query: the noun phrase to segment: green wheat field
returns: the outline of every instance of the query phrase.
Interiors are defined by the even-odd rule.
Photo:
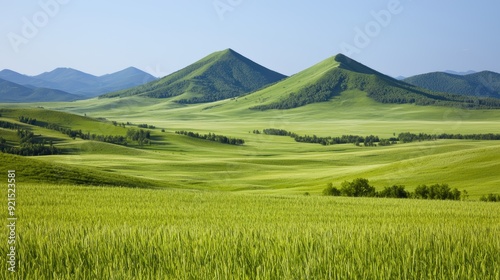
[[[20,186],[19,235],[19,275],[24,279],[498,279],[500,255],[499,223],[500,205],[492,203],[445,201],[433,201],[363,198],[334,198],[315,196],[266,195],[210,191],[151,190],[119,188],[94,188],[63,185],[29,185]]]

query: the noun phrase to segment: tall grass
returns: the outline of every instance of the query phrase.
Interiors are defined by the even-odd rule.
[[[274,196],[211,192],[102,188],[44,185],[26,185],[19,188],[18,230],[19,238],[19,269],[16,276],[21,279],[500,279],[500,219],[500,205],[492,203],[441,201],[413,201],[392,199],[338,198],[307,196]],[[6,247],[1,246],[0,255],[5,259]],[[10,276],[6,269],[2,273],[5,279]]]

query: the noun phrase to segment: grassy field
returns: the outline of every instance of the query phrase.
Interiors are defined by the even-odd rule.
[[[17,279],[498,279],[500,275],[498,264],[500,260],[500,220],[500,205],[495,203],[356,198],[301,196],[261,195],[214,191],[154,190],[119,188],[95,188],[66,185],[20,184],[18,188],[18,205],[19,259]],[[4,259],[7,253],[5,246],[0,246],[0,254]],[[7,270],[2,270],[2,279],[10,279]],[[7,229],[3,226],[2,236],[7,236]]]
[[[340,136],[344,134],[375,135],[386,138],[402,132],[425,133],[499,133],[500,112],[406,105],[387,105],[374,102],[361,92],[349,91],[331,101],[288,110],[253,111],[246,108],[259,104],[258,97],[245,97],[213,103],[184,106],[168,100],[156,100],[136,97],[57,103],[0,106],[1,120],[15,123],[53,141],[64,153],[59,155],[24,157],[0,154],[0,170],[16,169],[18,189],[17,198],[18,266],[17,279],[498,279],[500,256],[500,204],[476,201],[481,195],[500,192],[500,141],[442,140],[373,147],[358,147],[352,144],[324,146],[317,144],[298,143],[289,137],[252,134],[253,130],[272,128],[284,129],[301,135]],[[421,184],[446,183],[470,194],[468,201],[436,201],[333,197],[321,196],[322,190],[330,183],[336,186],[359,177],[367,178],[378,190],[395,184],[404,185],[411,191]],[[17,122],[20,115],[65,127],[103,135],[125,135],[128,129],[137,129],[136,125],[115,126],[110,122],[156,125],[151,131],[151,145],[141,146],[135,143],[125,146],[71,138],[57,131]],[[245,139],[245,146],[226,145],[176,134],[176,130],[212,133]],[[14,130],[0,128],[0,135],[11,144],[19,140]],[[1,262],[6,257],[8,247],[0,246]],[[4,269],[2,278],[12,277]],[[8,215],[3,210],[1,216],[5,221]],[[9,235],[5,226],[1,236]]]

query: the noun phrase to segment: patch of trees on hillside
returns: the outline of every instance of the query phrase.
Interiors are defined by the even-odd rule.
[[[382,191],[377,192],[374,186],[370,185],[368,179],[362,178],[358,178],[350,182],[345,180],[341,185],[340,188],[335,187],[330,182],[328,185],[323,191],[323,195],[330,196],[364,197],[374,197],[397,198],[431,199],[436,200],[456,200],[465,199],[468,195],[466,191],[460,191],[456,188],[452,189],[447,184],[421,185],[416,188],[414,192],[410,192],[405,189],[405,186],[399,185],[394,185],[389,187],[385,187]]]
[[[36,119],[28,117],[20,116],[19,119],[20,122],[32,125],[35,125],[37,121]]]
[[[153,125],[143,124],[141,124],[136,125],[140,128],[150,129],[154,129],[157,128]]]
[[[61,132],[61,133],[65,134],[73,139],[79,138],[83,140],[87,140],[103,142],[120,145],[127,145],[129,141],[138,143],[139,145],[150,144],[151,136],[150,131],[142,129],[137,130],[135,129],[128,129],[125,136],[119,135],[104,135],[92,134],[89,132],[84,133],[81,129],[79,130],[75,130],[68,128],[63,127],[56,124],[50,123],[45,123],[42,125],[41,123],[39,126],[49,129]],[[155,127],[145,124],[139,125],[139,127]]]
[[[4,138],[0,137],[0,152],[24,156],[34,156],[49,155],[60,154],[60,150],[54,146],[51,141],[48,145],[44,139],[39,139],[33,132],[23,129],[17,129],[17,135],[20,140],[20,145],[17,147],[13,146],[9,146]]]
[[[119,135],[99,135],[63,127],[53,123],[39,122],[33,118],[22,116],[19,117],[19,121],[24,123],[41,127],[60,132],[74,139],[79,138],[83,140],[87,140],[103,142],[120,145],[126,145],[130,142],[136,143],[140,145],[151,145],[151,133],[149,130],[139,129],[129,129],[125,136]],[[56,148],[51,141],[49,146],[43,138],[35,136],[33,132],[25,129],[21,129],[20,125],[4,121],[0,121],[0,127],[14,130],[17,129],[17,134],[20,140],[19,146],[9,146],[4,138],[0,138],[0,152],[29,156],[60,154],[61,150]],[[144,125],[148,127],[151,125]]]
[[[236,145],[244,145],[245,141],[242,139],[229,137],[221,135],[217,135],[213,133],[206,134],[202,134],[188,131],[176,131],[175,133],[180,135],[184,135],[189,137],[201,139],[216,142],[223,144]]]
[[[141,146],[145,144],[151,144],[151,135],[150,131],[145,130],[141,129],[137,130],[133,129],[129,129],[127,132],[127,139],[137,142]]]
[[[19,129],[20,127],[19,125],[9,122],[4,121],[0,121],[0,127],[3,128],[15,130],[13,129]]]
[[[52,144],[52,140],[48,143],[42,138],[36,135],[32,132],[26,129],[22,129],[19,125],[5,121],[0,121],[0,127],[7,129],[16,130],[16,134],[19,139],[19,146],[13,146],[8,144],[5,138],[0,137],[0,152],[18,155],[27,156],[33,156],[48,155],[59,154],[62,152]],[[26,118],[19,118],[20,122],[31,124],[36,123],[36,119]]]

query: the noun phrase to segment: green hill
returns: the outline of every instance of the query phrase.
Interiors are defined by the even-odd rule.
[[[464,108],[500,108],[500,100],[480,98],[432,91],[417,87],[395,79],[378,72],[341,54],[340,54],[323,61],[283,81],[253,94],[259,97],[263,103],[250,108],[258,110],[279,109],[289,109],[319,102],[325,102],[345,91],[356,90],[366,92],[369,97],[376,101],[385,103],[427,105],[450,106]]]
[[[182,69],[159,80],[137,87],[104,95],[100,98],[123,97],[137,95],[153,98],[162,98],[177,97],[175,100],[180,103],[199,103],[215,101],[239,96],[256,90],[285,78],[285,76],[261,66],[230,49],[226,49],[212,54]]]
[[[489,97],[500,98],[500,74],[498,73],[487,71],[465,75],[457,75],[441,72],[436,72],[419,75],[407,78],[404,81],[413,85],[431,90],[456,94],[480,97]]]

